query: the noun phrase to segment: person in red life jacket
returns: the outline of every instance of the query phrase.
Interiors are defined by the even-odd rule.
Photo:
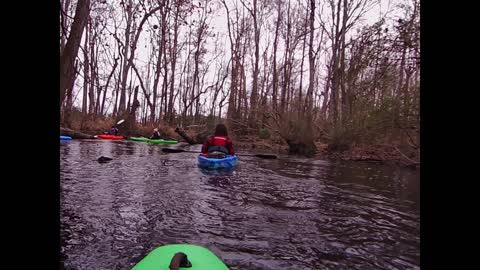
[[[211,158],[224,158],[228,155],[235,155],[235,152],[233,146],[232,140],[228,136],[227,129],[224,124],[218,124],[216,127],[214,136],[210,136],[202,146],[202,152],[203,156]]]

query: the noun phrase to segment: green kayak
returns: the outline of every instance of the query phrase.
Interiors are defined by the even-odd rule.
[[[143,137],[130,137],[129,139],[134,141],[147,142],[159,144],[175,144],[179,142],[175,140],[171,140],[155,139],[151,139]]]
[[[133,267],[132,270],[168,270],[173,257],[176,253],[180,252],[184,253],[191,264],[191,267],[185,268],[180,266],[180,269],[197,270],[229,270],[227,266],[212,252],[204,247],[188,244],[172,244],[159,247],[150,252],[150,253]]]

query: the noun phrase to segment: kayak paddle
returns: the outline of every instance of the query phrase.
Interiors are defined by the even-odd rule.
[[[200,152],[194,151],[190,151],[181,149],[163,148],[162,147],[162,151],[168,153],[179,153],[183,152],[192,153],[196,153],[198,154]],[[274,155],[262,154],[237,154],[240,156],[252,156],[267,159],[275,159],[278,157]]]

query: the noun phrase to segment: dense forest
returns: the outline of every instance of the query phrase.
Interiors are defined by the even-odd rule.
[[[127,119],[121,131],[133,134],[143,128],[199,126],[209,130],[216,123],[225,122],[234,138],[258,138],[289,146],[291,152],[312,155],[324,144],[332,151],[344,151],[361,147],[389,147],[407,163],[415,164],[419,162],[420,96],[420,5],[419,0],[399,1],[347,0],[205,0],[198,1],[163,0],[60,0],[60,106],[62,127],[86,131],[104,128],[121,119]]]

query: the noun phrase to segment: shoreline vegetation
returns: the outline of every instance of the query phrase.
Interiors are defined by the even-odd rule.
[[[299,146],[288,142],[279,135],[270,135],[270,130],[264,130],[256,134],[245,134],[239,135],[231,132],[231,136],[234,140],[235,149],[278,154],[294,154],[316,159],[339,161],[358,161],[378,163],[418,169],[420,166],[419,158],[420,152],[418,146],[409,141],[393,143],[359,144],[339,144],[335,140],[321,139],[314,141],[315,150],[313,150],[313,154],[298,151]],[[202,124],[190,125],[184,128],[164,124],[154,125],[150,124],[144,125],[140,125],[136,123],[132,125],[125,121],[125,126],[119,125],[120,134],[129,137],[150,137],[153,131],[153,128],[158,127],[162,135],[169,139],[173,139],[185,144],[201,144],[209,135],[213,134],[213,128],[214,124]],[[117,119],[111,118],[99,118],[86,121],[76,121],[70,128],[60,127],[60,134],[70,136],[75,139],[94,139],[96,135],[101,134],[117,122]]]

